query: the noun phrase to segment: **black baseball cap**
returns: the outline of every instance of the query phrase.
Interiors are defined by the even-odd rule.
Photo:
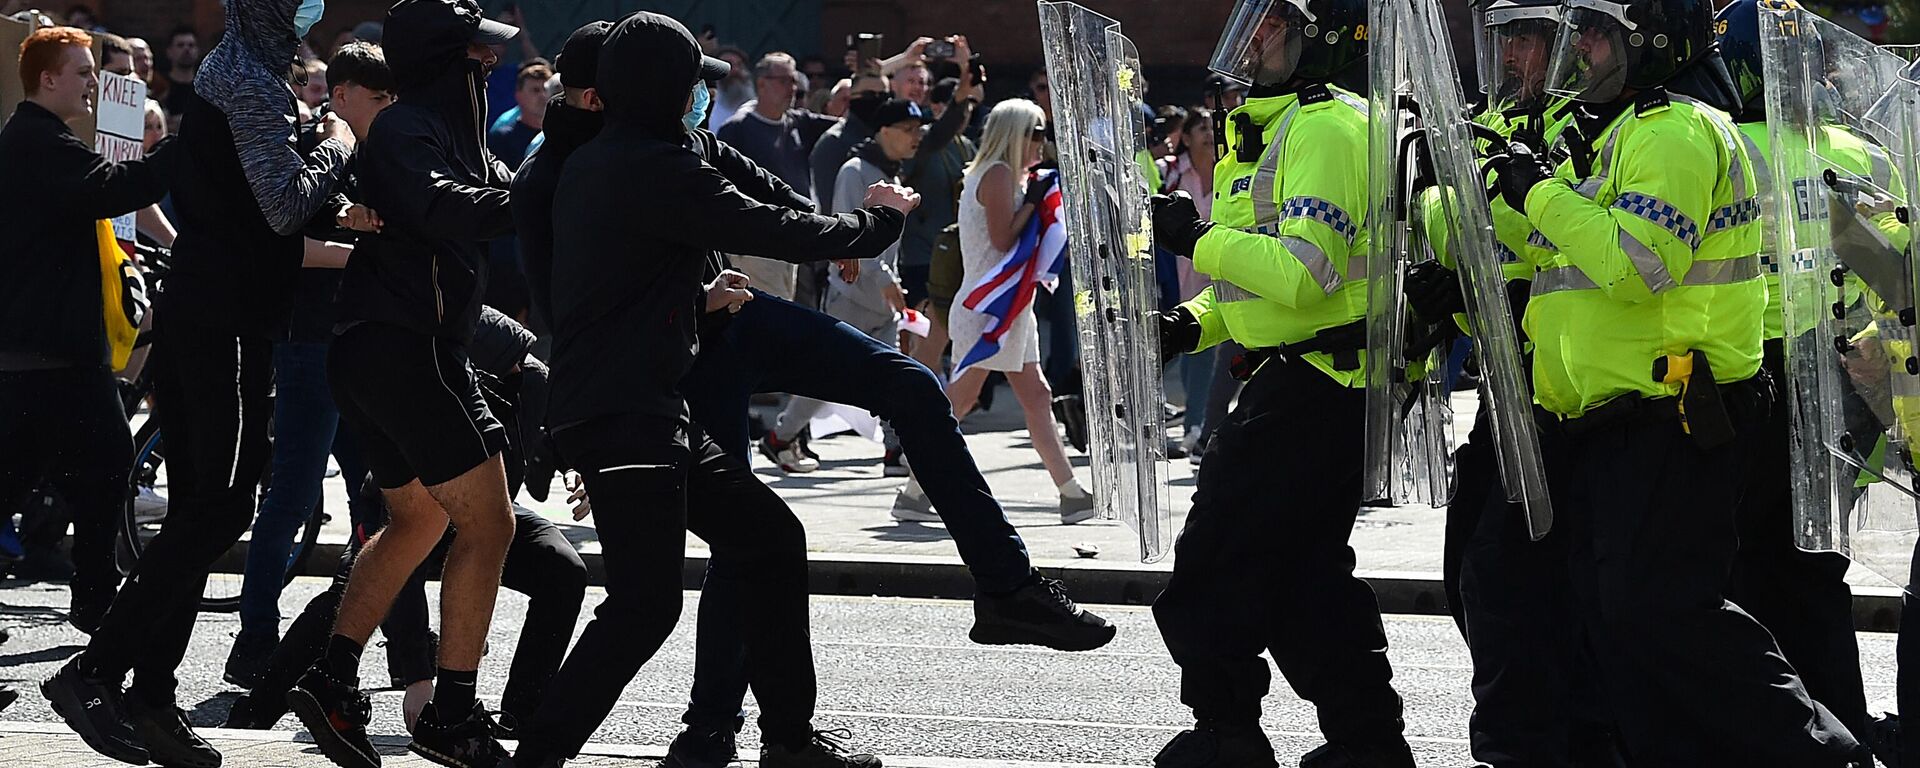
[[[554,64],[564,86],[576,88],[597,88],[597,73],[600,50],[615,25],[609,21],[601,20],[587,23],[576,30],[569,36]]]
[[[520,35],[521,30],[517,27],[492,19],[483,16],[475,30],[472,42],[487,45],[506,45]]]
[[[894,97],[886,100],[873,110],[871,123],[875,128],[889,126],[906,121],[916,121],[922,125],[934,121],[931,113],[913,101]]]
[[[723,59],[703,54],[699,75],[700,79],[706,81],[717,81],[725,78],[730,74],[732,67],[730,63]]]

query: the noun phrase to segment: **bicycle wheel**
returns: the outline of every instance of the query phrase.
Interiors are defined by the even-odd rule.
[[[288,585],[298,576],[305,573],[307,564],[315,549],[322,528],[331,518],[325,511],[324,497],[316,501],[315,507],[300,532],[289,558],[285,580]]]
[[[146,542],[150,540],[166,517],[167,508],[166,499],[158,490],[164,486],[162,471],[165,459],[158,420],[150,416],[135,434],[136,453],[128,481],[129,493],[123,513],[116,550],[116,564],[123,576],[130,574],[144,549]]]

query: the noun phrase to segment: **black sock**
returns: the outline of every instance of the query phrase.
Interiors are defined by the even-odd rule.
[[[362,644],[342,635],[334,634],[328,640],[323,661],[325,670],[330,677],[339,682],[357,685],[361,656],[363,649]]]
[[[433,701],[437,713],[443,722],[457,722],[459,718],[464,718],[474,705],[477,682],[477,671],[459,671],[440,668],[437,673]]]

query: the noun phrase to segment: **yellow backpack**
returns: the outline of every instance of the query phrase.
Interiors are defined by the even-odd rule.
[[[138,329],[149,306],[144,280],[135,262],[121,246],[109,220],[96,220],[96,236],[101,281],[104,327],[113,370],[118,371],[126,366],[138,335]]]

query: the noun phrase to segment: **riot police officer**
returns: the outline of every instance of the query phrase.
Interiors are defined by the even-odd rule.
[[[1252,371],[1236,407],[1215,433],[1200,469],[1194,505],[1177,546],[1174,574],[1153,608],[1164,639],[1182,671],[1182,701],[1194,710],[1197,726],[1176,736],[1155,758],[1158,768],[1275,766],[1273,749],[1258,722],[1271,675],[1259,654],[1266,649],[1298,695],[1315,705],[1328,743],[1300,759],[1304,767],[1414,765],[1403,734],[1402,701],[1391,686],[1382,621],[1371,588],[1353,575],[1354,554],[1347,541],[1361,503],[1364,317],[1366,304],[1367,131],[1365,102],[1330,83],[1366,56],[1366,9],[1362,0],[1240,0],[1220,41],[1210,68],[1251,85],[1250,100],[1227,117],[1228,153],[1218,164],[1211,221],[1201,219],[1185,195],[1155,198],[1154,225],[1159,243],[1214,279],[1213,286],[1162,318],[1162,349],[1190,352],[1233,339],[1251,350],[1241,369]]]
[[[1556,246],[1535,276],[1524,324],[1534,347],[1534,392],[1547,427],[1559,431],[1547,460],[1559,526],[1565,528],[1574,600],[1630,760],[1641,764],[1842,766],[1859,757],[1859,745],[1835,717],[1813,701],[1765,628],[1723,598],[1724,579],[1736,549],[1734,517],[1773,396],[1761,366],[1766,284],[1759,274],[1760,224],[1749,215],[1757,189],[1753,168],[1728,115],[1704,99],[1730,103],[1732,90],[1713,44],[1712,9],[1708,0],[1569,0],[1548,78],[1549,89],[1582,102],[1581,112],[1560,138],[1580,162],[1550,163],[1541,148],[1515,140],[1499,170],[1500,195]]]

